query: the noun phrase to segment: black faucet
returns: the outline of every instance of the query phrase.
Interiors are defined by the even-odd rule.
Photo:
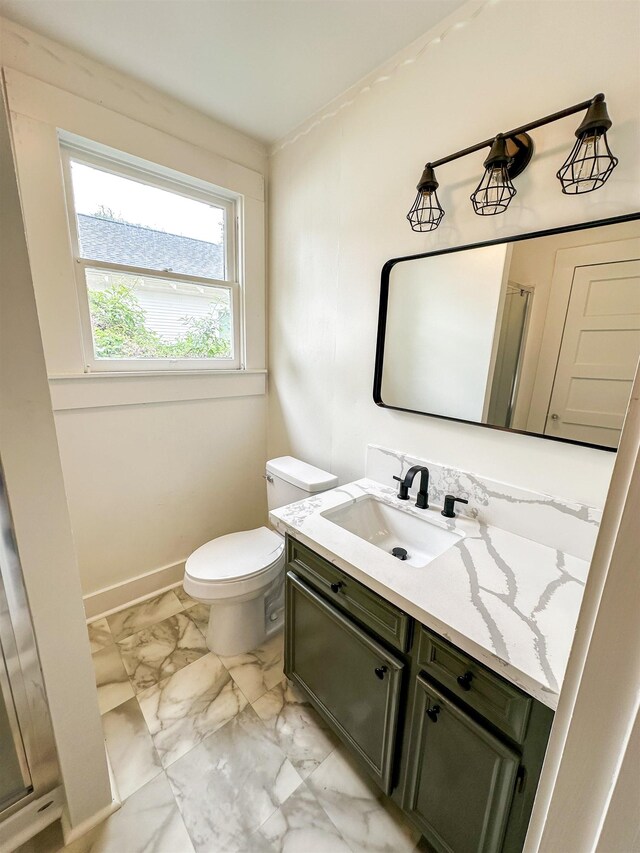
[[[463,504],[468,504],[468,500],[454,496],[450,494],[446,494],[444,500],[444,507],[440,514],[447,518],[454,518],[456,515],[454,509],[456,501]]]
[[[397,497],[401,500],[409,500],[409,491],[418,472],[420,472],[420,488],[417,495],[416,507],[423,509],[429,508],[428,498],[429,476],[429,469],[423,466],[415,465],[409,469],[403,479],[394,475],[394,479],[400,483],[399,490]]]

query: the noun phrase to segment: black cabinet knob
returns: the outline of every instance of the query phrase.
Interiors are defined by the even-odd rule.
[[[340,589],[344,586],[344,582],[338,581],[340,582],[335,582],[330,584],[330,587],[333,593],[338,593]]]
[[[441,710],[439,705],[435,705],[432,707],[427,709],[426,713],[430,720],[435,723],[438,719],[438,716]]]
[[[473,678],[473,673],[469,671],[457,677],[457,683],[461,686],[463,690],[468,691],[471,689],[471,682]]]
[[[386,666],[378,666],[380,667],[376,667],[374,671],[376,676],[381,680],[384,679],[384,676],[388,669]]]

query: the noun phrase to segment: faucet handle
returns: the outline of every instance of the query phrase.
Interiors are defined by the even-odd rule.
[[[468,504],[468,499],[458,498],[450,494],[446,494],[444,500],[444,507],[441,513],[444,517],[449,518],[454,518],[456,514],[454,511],[454,507],[456,502]]]
[[[408,487],[405,480],[403,478],[393,475],[393,479],[400,483],[399,489],[397,497],[400,500],[409,500]]]

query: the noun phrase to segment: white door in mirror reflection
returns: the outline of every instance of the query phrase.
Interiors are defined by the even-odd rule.
[[[544,434],[611,447],[617,447],[640,350],[640,260],[587,265],[575,268],[565,326]]]

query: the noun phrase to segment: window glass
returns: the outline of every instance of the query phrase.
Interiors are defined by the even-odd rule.
[[[232,298],[230,288],[102,270],[88,267],[85,271],[95,357],[102,359],[233,359],[232,310]]]
[[[225,208],[100,169],[71,160],[71,175],[78,234],[80,256],[84,258],[155,270],[223,280],[227,278],[225,266]]]

